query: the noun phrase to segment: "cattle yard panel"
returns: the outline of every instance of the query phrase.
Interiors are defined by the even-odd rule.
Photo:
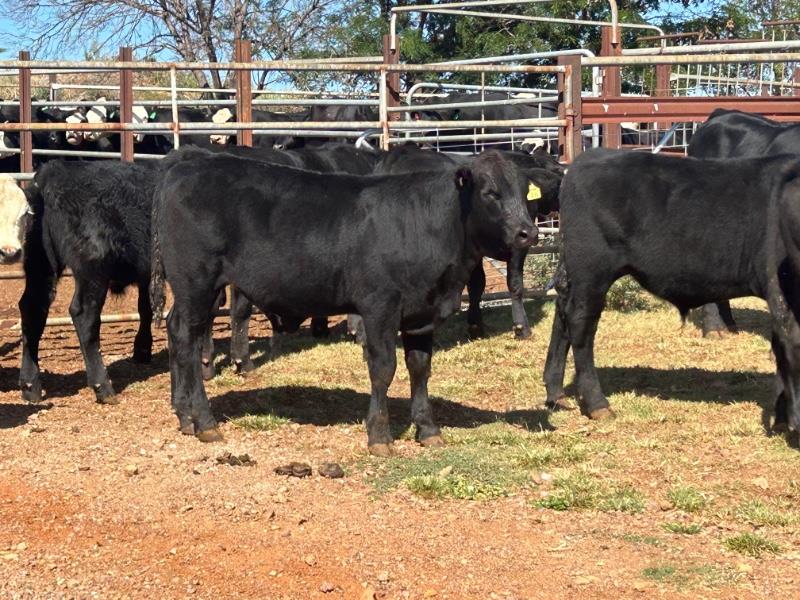
[[[476,72],[481,73],[549,73],[563,80],[571,80],[569,66],[469,65],[407,65],[391,62],[379,64],[273,61],[250,62],[248,52],[237,44],[236,61],[223,64],[199,63],[135,63],[127,49],[121,51],[120,60],[96,62],[30,61],[28,54],[21,54],[19,61],[0,62],[0,69],[18,69],[21,89],[27,82],[28,92],[20,94],[21,119],[19,123],[0,123],[0,131],[21,132],[23,137],[19,151],[23,158],[23,178],[28,177],[33,168],[33,155],[59,155],[59,150],[34,149],[30,140],[23,139],[36,131],[114,132],[129,140],[129,146],[116,153],[83,151],[72,156],[121,158],[125,160],[156,157],[156,155],[133,155],[133,134],[138,133],[178,133],[222,132],[238,135],[239,144],[253,143],[246,135],[254,132],[279,133],[304,133],[313,135],[360,136],[365,128],[374,127],[382,131],[382,146],[387,149],[393,133],[423,127],[442,129],[468,127],[569,127],[569,121],[563,118],[512,120],[420,121],[412,123],[398,120],[404,107],[399,106],[399,76],[401,72],[424,73]],[[381,114],[377,121],[322,122],[267,122],[203,123],[179,122],[177,106],[188,104],[177,99],[176,70],[215,69],[233,70],[236,74],[236,99],[232,101],[210,101],[219,105],[236,103],[237,113],[246,118],[253,105],[280,105],[281,100],[252,100],[253,93],[248,87],[251,71],[263,69],[280,70],[345,70],[376,73],[380,79],[378,100],[364,100],[363,105],[378,105]],[[30,76],[33,69],[55,69],[105,71],[112,69],[119,73],[120,100],[31,102]],[[172,107],[172,123],[132,123],[132,108],[137,105],[153,105],[146,101],[135,101],[132,73],[137,70],[167,70],[170,74],[169,99],[158,104]],[[120,106],[121,123],[32,123],[31,108],[36,105]],[[102,323],[136,321],[137,314],[103,315]],[[354,103],[334,99],[300,101],[307,105],[321,104]],[[65,325],[72,322],[67,316],[48,319],[48,325]],[[23,273],[17,272],[3,278],[19,277]],[[528,93],[537,92],[528,88],[519,88]]]

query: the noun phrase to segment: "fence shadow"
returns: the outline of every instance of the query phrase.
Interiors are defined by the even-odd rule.
[[[323,426],[361,423],[366,416],[370,395],[347,388],[328,389],[308,386],[279,386],[255,391],[244,391],[234,390],[210,399],[212,410],[220,421],[232,420],[245,415],[267,413],[286,418],[296,423]],[[437,397],[431,397],[435,420],[442,426],[465,428],[472,428],[499,421],[521,425],[532,430],[554,430],[549,420],[549,412],[543,408],[505,412],[489,410],[468,406]],[[393,432],[396,436],[410,426],[410,400],[393,397],[389,399],[389,410]]]

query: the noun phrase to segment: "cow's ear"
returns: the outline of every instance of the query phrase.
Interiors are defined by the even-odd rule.
[[[460,167],[456,172],[455,177],[455,181],[457,189],[463,190],[471,186],[473,177],[471,169],[467,167]]]

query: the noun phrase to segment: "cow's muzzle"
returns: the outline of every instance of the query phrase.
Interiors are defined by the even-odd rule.
[[[532,227],[523,227],[518,230],[515,235],[513,244],[515,248],[524,249],[529,247],[536,243],[538,236],[538,229],[534,226]]]
[[[8,246],[0,247],[0,263],[4,264],[8,264],[16,262],[21,258],[22,253],[22,249],[20,248]]]

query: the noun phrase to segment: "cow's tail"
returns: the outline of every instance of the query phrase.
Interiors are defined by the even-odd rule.
[[[160,226],[163,202],[162,195],[157,187],[153,200],[151,224],[152,229],[151,236],[151,261],[150,300],[156,326],[160,326],[166,301],[165,288],[166,276],[161,249]]]

